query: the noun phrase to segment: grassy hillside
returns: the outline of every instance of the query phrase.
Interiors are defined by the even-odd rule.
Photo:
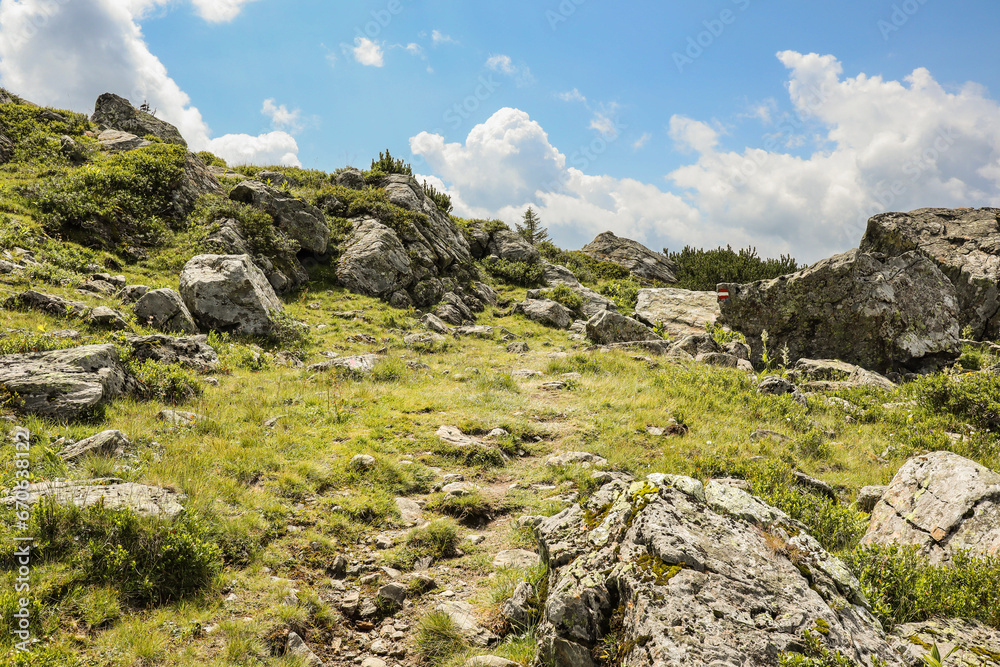
[[[613,470],[640,476],[653,472],[748,479],[754,492],[807,524],[826,548],[851,558],[860,573],[886,555],[855,550],[868,518],[851,506],[861,486],[887,483],[907,457],[925,450],[950,449],[995,469],[1000,468],[995,412],[1000,408],[1000,381],[989,375],[942,375],[907,384],[892,393],[864,388],[809,396],[807,403],[757,394],[758,376],[620,351],[602,351],[511,314],[509,303],[524,298],[525,288],[491,279],[503,300],[478,318],[495,334],[407,345],[404,336],[422,331],[417,312],[392,309],[382,302],[348,293],[336,284],[330,264],[320,264],[305,288],[285,298],[288,315],[309,326],[305,333],[265,340],[209,335],[222,364],[210,374],[154,365],[135,369],[151,387],[148,398],[118,401],[86,422],[65,424],[18,415],[6,404],[3,417],[30,430],[32,480],[114,478],[166,487],[187,494],[184,517],[169,523],[102,509],[76,511],[43,506],[31,513],[30,529],[39,540],[31,571],[32,632],[40,641],[29,658],[15,650],[12,635],[0,631],[0,663],[32,665],[300,665],[302,659],[282,654],[288,629],[296,631],[327,664],[351,664],[389,624],[407,653],[389,664],[458,664],[475,652],[433,608],[446,599],[471,600],[481,623],[506,637],[491,651],[527,665],[534,656],[533,637],[506,628],[498,608],[522,577],[541,579],[540,571],[495,571],[492,558],[503,548],[535,548],[531,532],[516,520],[523,515],[553,514],[596,488],[589,469],[545,465],[552,453],[586,450],[607,458]],[[16,158],[0,168],[0,255],[33,255],[40,265],[0,277],[0,300],[29,288],[129,313],[128,306],[74,288],[97,270],[124,275],[129,283],[176,289],[179,268],[197,253],[214,219],[231,215],[253,230],[254,214],[220,198],[204,200],[187,218],[172,216],[163,200],[180,157],[161,144],[116,157],[97,152],[86,119],[62,111],[67,123],[44,120],[33,106],[0,105],[0,127],[17,144]],[[8,354],[109,340],[129,352],[121,337],[68,318],[4,309],[0,352]],[[321,206],[331,193],[350,199],[351,211],[369,210],[386,220],[402,215],[377,188],[358,193],[334,186],[328,173],[277,168],[299,181],[291,192]],[[366,621],[344,621],[339,605],[346,592],[357,589],[368,599],[391,577],[377,568],[394,567],[410,590],[409,604]],[[69,465],[58,456],[62,438],[77,440],[112,427],[125,433],[133,444],[121,458],[91,457]],[[0,607],[7,624],[17,608],[14,511],[3,509],[0,530]],[[941,600],[931,591],[879,591],[885,619],[901,620],[900,608],[915,618]],[[371,374],[308,370],[329,352],[342,356],[379,352],[381,359]],[[638,284],[603,267],[590,267],[594,286],[628,303]],[[490,445],[461,449],[434,435],[441,425],[453,425]],[[404,527],[395,498],[419,499],[428,528]],[[479,489],[456,500],[435,489],[445,474],[460,475]],[[429,556],[436,589],[424,592],[408,577],[417,560]],[[836,489],[837,501],[794,483],[794,469],[819,478]],[[15,484],[15,451],[0,446],[0,488]],[[55,146],[63,133],[75,137],[90,157],[79,165]],[[198,413],[192,426],[174,427],[156,418],[166,408]],[[990,366],[998,360],[970,347],[960,363],[969,369]],[[367,469],[351,462],[356,454],[372,455],[376,463]],[[953,583],[968,607],[976,590]],[[340,579],[338,554],[356,570]],[[527,354],[506,350],[516,340],[528,343]],[[259,244],[279,242],[258,226]],[[359,582],[359,575],[381,572],[381,581]],[[375,537],[384,534],[394,546],[377,549]],[[674,424],[679,435],[651,435]],[[131,322],[136,333],[154,333],[139,322]]]

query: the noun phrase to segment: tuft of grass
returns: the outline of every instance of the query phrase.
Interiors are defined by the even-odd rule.
[[[416,644],[417,653],[423,660],[432,665],[440,665],[457,653],[468,649],[468,645],[454,620],[448,614],[441,612],[434,612],[421,618],[418,624],[418,630]]]

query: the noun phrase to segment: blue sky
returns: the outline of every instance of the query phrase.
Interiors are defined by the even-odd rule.
[[[212,150],[233,162],[284,163],[330,171],[348,164],[364,167],[385,147],[412,162],[415,172],[453,193],[458,215],[516,220],[527,205],[536,206],[557,243],[574,249],[608,228],[655,248],[754,244],[763,255],[791,254],[811,262],[857,245],[870,213],[930,206],[1000,206],[1000,40],[996,40],[1000,9],[994,0],[932,0],[823,2],[738,0],[609,3],[601,0],[530,2],[236,0],[0,0],[0,84],[36,102],[85,111],[106,89],[155,106],[160,116],[177,124],[194,148]]]

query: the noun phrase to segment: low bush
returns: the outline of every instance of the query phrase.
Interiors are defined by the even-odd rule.
[[[511,261],[503,259],[494,259],[490,261],[484,260],[481,265],[490,276],[507,284],[523,287],[536,287],[543,283],[544,269],[541,264],[533,264],[517,261]]]
[[[633,312],[637,304],[638,291],[642,286],[640,282],[633,278],[625,278],[627,279],[613,280],[601,286],[598,292],[614,301],[619,311],[626,314]]]
[[[188,217],[190,224],[208,229],[212,229],[217,221],[225,219],[235,219],[253,254],[271,257],[294,252],[299,246],[274,225],[274,220],[270,215],[254,207],[217,195],[205,195],[199,199],[194,210]]]
[[[579,313],[583,306],[583,300],[578,294],[565,284],[561,283],[551,289],[542,291],[541,295],[543,298],[550,299],[559,303],[575,313]]]
[[[1000,428],[1000,376],[991,373],[956,375],[941,373],[922,377],[916,383],[916,394],[919,401],[932,411],[948,413],[979,428],[997,432]]]
[[[453,619],[445,612],[433,612],[419,620],[416,644],[417,652],[425,662],[434,665],[442,664],[450,657],[468,648],[468,646],[460,629]]]
[[[995,583],[1000,580],[1000,558],[991,557],[977,558],[963,552],[954,553],[949,565],[934,565],[918,553],[915,547],[894,544],[888,546],[868,545],[857,548],[847,559],[848,564],[858,577],[876,615],[888,631],[898,624],[923,621],[935,616],[976,619],[995,628],[1000,628],[1000,590]]]
[[[447,193],[438,191],[433,185],[429,185],[425,180],[422,186],[425,195],[432,200],[440,211],[446,214],[450,214],[452,210],[453,206],[450,196]]]
[[[758,256],[755,248],[749,247],[736,252],[729,246],[712,250],[697,249],[687,245],[682,252],[671,252],[665,249],[664,254],[678,266],[675,275],[678,281],[674,287],[692,290],[713,291],[719,283],[747,283],[759,280],[769,279],[796,272],[800,268],[794,258],[783,255],[778,259],[763,259]]]
[[[49,233],[58,233],[85,246],[115,250],[125,246],[153,247],[167,239],[171,226],[179,226],[172,196],[183,173],[186,151],[179,145],[154,144],[146,147],[111,156],[97,163],[88,164],[65,175],[46,179],[38,185],[22,188],[21,192],[39,212],[42,224]]]

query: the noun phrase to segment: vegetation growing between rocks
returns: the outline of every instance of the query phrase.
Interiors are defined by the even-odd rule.
[[[724,249],[720,247],[713,250],[698,249],[688,245],[681,252],[672,252],[665,249],[664,254],[678,266],[675,276],[678,281],[673,287],[685,289],[705,291],[714,291],[718,283],[745,283],[774,278],[795,272],[801,268],[791,256],[782,255],[779,259],[763,259],[758,256],[755,248],[749,247],[735,252],[729,245]]]

